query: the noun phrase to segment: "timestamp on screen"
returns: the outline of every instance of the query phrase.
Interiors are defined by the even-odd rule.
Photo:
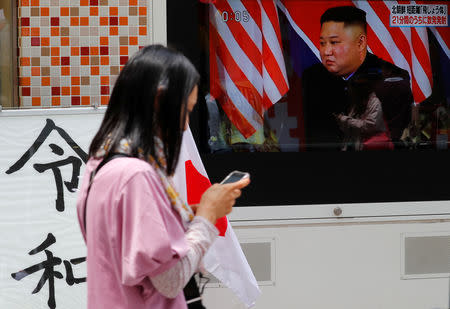
[[[221,14],[222,20],[225,22],[231,21],[242,22],[247,22],[250,20],[250,16],[248,12],[249,11],[244,10],[240,11],[241,10],[237,10],[235,11],[223,11]]]

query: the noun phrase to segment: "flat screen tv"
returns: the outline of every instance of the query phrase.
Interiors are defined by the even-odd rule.
[[[292,205],[450,200],[450,29],[448,25],[447,1],[394,2],[390,1],[216,0],[168,0],[167,5],[167,44],[185,54],[194,64],[201,75],[199,102],[191,116],[190,124],[211,182],[218,182],[233,169],[251,173],[252,184],[238,201],[238,206]]]

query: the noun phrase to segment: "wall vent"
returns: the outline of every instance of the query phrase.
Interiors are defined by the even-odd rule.
[[[450,236],[448,231],[446,234],[442,233],[426,234],[404,234],[402,238],[402,279],[425,278],[450,277]]]

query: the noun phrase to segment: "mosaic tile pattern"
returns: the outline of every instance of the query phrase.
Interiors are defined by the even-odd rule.
[[[18,16],[19,74],[19,95],[21,107],[59,107],[104,105],[108,103],[110,92],[119,72],[130,56],[140,48],[150,43],[148,31],[148,17],[147,0],[19,0]]]

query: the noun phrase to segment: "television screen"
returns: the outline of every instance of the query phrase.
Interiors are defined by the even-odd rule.
[[[202,76],[200,88],[201,98],[190,123],[211,179],[219,180],[230,171],[236,169],[249,171],[258,185],[241,204],[255,205],[398,201],[447,199],[450,195],[444,188],[449,179],[450,79],[450,34],[446,1],[367,1],[245,0],[185,1],[168,1],[168,45],[180,50],[192,60]]]

